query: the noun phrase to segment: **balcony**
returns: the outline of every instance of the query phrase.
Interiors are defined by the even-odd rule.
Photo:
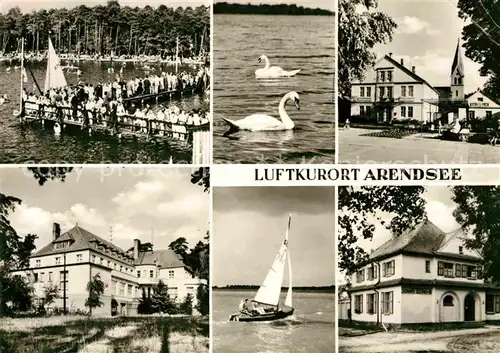
[[[138,278],[132,274],[128,273],[121,272],[116,270],[112,270],[111,272],[111,276],[117,278],[129,281],[136,283],[138,282]]]
[[[357,97],[352,97],[351,100],[352,102],[369,103],[373,103],[373,98],[371,97],[363,97],[355,96]]]

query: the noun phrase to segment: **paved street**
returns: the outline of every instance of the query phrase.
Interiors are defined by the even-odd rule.
[[[377,131],[357,128],[346,129],[339,129],[339,163],[359,164],[376,163],[401,164],[500,164],[500,145],[494,146],[487,144],[480,144],[438,140],[432,134],[419,134],[406,137],[402,139],[360,136],[367,133]]]

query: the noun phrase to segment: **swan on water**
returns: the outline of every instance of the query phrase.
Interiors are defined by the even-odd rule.
[[[281,68],[277,66],[270,66],[270,62],[266,55],[261,55],[258,60],[260,64],[263,60],[265,63],[265,67],[256,70],[254,75],[258,78],[271,78],[286,77],[290,77],[294,76],[301,71],[301,69],[289,71],[286,71]]]
[[[55,123],[54,128],[53,127],[55,135],[60,135],[61,131],[61,127],[59,123]]]
[[[292,130],[295,125],[294,123],[288,115],[285,109],[286,103],[291,100],[299,111],[300,109],[300,101],[298,93],[292,91],[286,94],[281,100],[279,104],[279,113],[281,121],[271,116],[263,114],[254,114],[240,120],[235,121],[222,117],[223,120],[230,126],[232,130],[266,131],[285,130]]]

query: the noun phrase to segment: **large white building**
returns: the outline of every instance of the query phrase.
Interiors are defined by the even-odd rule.
[[[350,279],[351,287],[349,291],[351,319],[355,322],[391,326],[453,322],[499,320],[500,316],[500,290],[487,286],[481,276],[481,257],[477,252],[467,249],[463,244],[464,233],[461,229],[451,233],[444,233],[427,219],[412,231],[392,238],[371,253],[368,262],[360,265]]]
[[[433,122],[439,119],[444,123],[450,123],[451,117],[461,120],[470,119],[483,119],[490,115],[500,112],[500,105],[486,95],[480,90],[468,95],[465,94],[465,73],[460,43],[458,43],[451,68],[450,79],[450,85],[443,87],[435,87],[419,75],[415,66],[407,66],[403,59],[398,60],[394,59],[391,53],[376,62],[374,66],[366,72],[364,80],[353,82],[351,92],[351,116],[360,116],[379,122],[414,120],[424,123]]]
[[[77,309],[88,311],[84,304],[88,294],[86,287],[90,279],[99,274],[106,287],[100,300],[105,304],[92,310],[94,314],[111,314],[112,310],[124,315],[136,313],[139,300],[143,294],[150,295],[152,288],[161,279],[168,287],[169,297],[180,301],[191,293],[196,304],[196,288],[205,281],[195,277],[192,272],[182,261],[179,256],[169,249],[140,252],[141,244],[138,238],[134,240],[133,251],[128,252],[76,225],[76,226],[61,235],[59,224],[54,223],[53,228],[53,238],[51,242],[30,257],[30,267],[22,271],[16,271],[16,274],[26,275],[35,288],[35,297],[41,298],[46,284],[58,284],[60,298],[51,307],[63,308],[65,303],[68,311]]]

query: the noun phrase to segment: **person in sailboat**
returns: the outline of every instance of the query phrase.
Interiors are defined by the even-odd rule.
[[[248,312],[248,308],[247,307],[248,303],[248,299],[245,299],[241,301],[239,305],[239,311],[243,313]]]
[[[254,301],[253,303],[252,301],[252,312],[255,314],[262,315],[266,314],[265,309],[260,305]]]

